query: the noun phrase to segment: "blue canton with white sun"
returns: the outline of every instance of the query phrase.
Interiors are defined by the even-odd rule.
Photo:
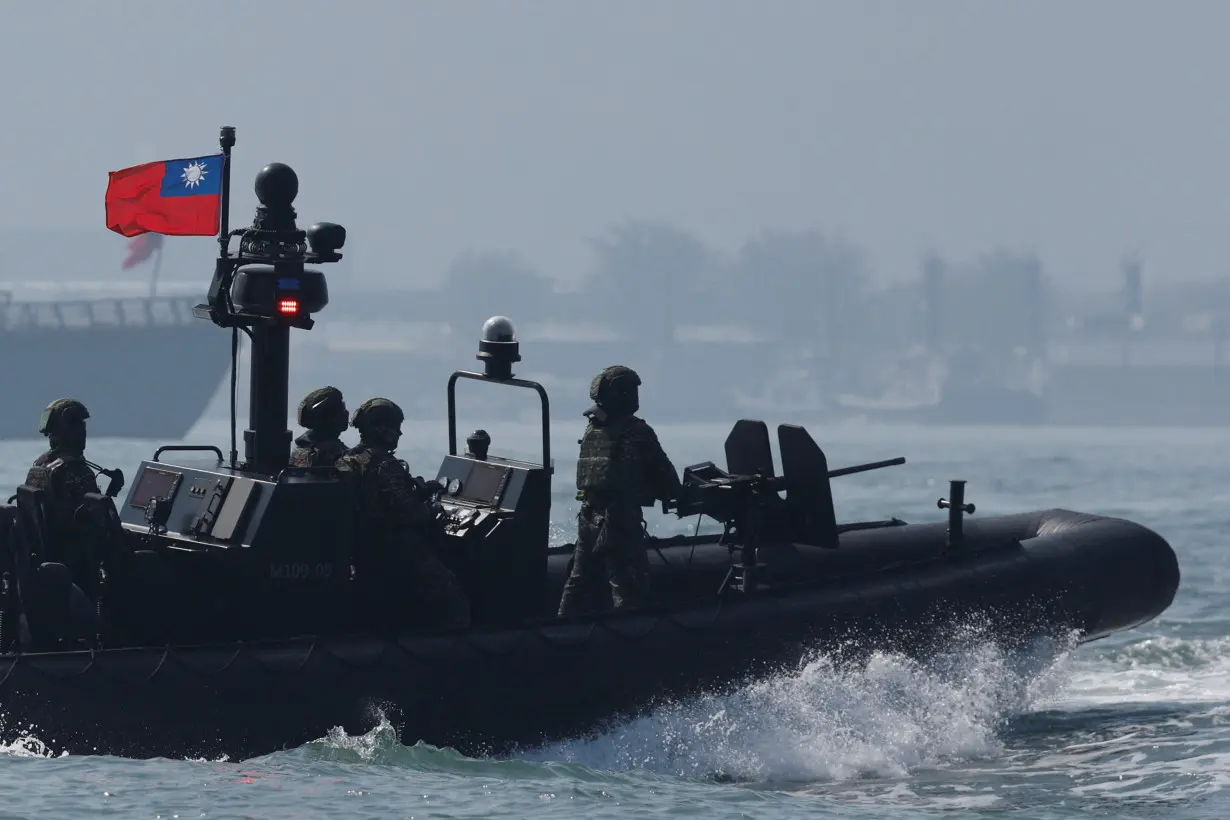
[[[184,168],[181,177],[186,188],[195,188],[203,182],[207,172],[206,165],[198,161],[194,161]]]

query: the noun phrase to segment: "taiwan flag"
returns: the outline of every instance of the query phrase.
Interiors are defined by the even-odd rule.
[[[146,163],[110,173],[105,199],[107,228],[127,237],[148,233],[177,236],[215,236],[220,228],[221,194],[224,156],[218,155]]]
[[[130,240],[128,246],[128,254],[122,263],[122,269],[127,270],[141,264],[150,258],[156,252],[160,252],[164,241],[162,234],[152,233],[138,235]]]

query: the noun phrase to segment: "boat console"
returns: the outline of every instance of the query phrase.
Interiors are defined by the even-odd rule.
[[[449,454],[444,457],[436,479],[440,486],[440,503],[448,514],[447,537],[459,555],[463,582],[470,593],[474,623],[485,623],[540,615],[547,592],[547,564],[550,521],[552,460],[550,454],[549,402],[545,389],[535,382],[513,378],[510,365],[520,359],[514,326],[506,317],[492,317],[484,325],[477,358],[485,363],[484,372],[456,371],[448,379]],[[540,463],[488,456],[489,435],[481,429],[467,438],[467,452],[458,455],[456,420],[456,383],[460,378],[534,390],[539,395],[542,418],[542,457]]]
[[[253,609],[297,626],[337,617],[336,609],[320,602],[347,603],[357,506],[349,484],[331,467],[254,470],[253,435],[248,434],[249,461],[238,467],[227,466],[221,449],[211,446],[165,446],[140,465],[118,515],[125,531],[157,536],[162,553],[172,562],[217,578],[261,603]],[[546,595],[552,472],[548,396],[540,384],[513,378],[510,367],[517,357],[515,331],[508,319],[496,317],[485,324],[478,358],[488,360],[485,372],[456,371],[448,382],[449,448],[437,474],[438,502],[446,514],[444,556],[470,594],[474,623],[494,623],[541,615]],[[489,436],[481,430],[468,438],[466,452],[458,453],[456,426],[456,382],[463,378],[535,390],[541,399],[543,432],[541,463],[488,455]],[[165,452],[189,451],[194,456],[171,463],[161,460]],[[211,461],[199,457],[212,452]],[[289,453],[280,454],[284,466]]]
[[[180,448],[160,448],[155,457],[140,464],[130,492],[118,512],[125,531],[158,535],[164,547],[172,552],[209,554],[230,568],[247,568],[245,575],[266,593],[291,606],[299,598],[319,601],[330,592],[340,592],[349,578],[350,554],[354,521],[352,498],[338,473],[331,469],[287,467],[276,478],[225,467],[220,450],[215,464],[171,465],[158,460],[163,452]]]

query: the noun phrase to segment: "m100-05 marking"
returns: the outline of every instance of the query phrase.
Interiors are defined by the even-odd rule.
[[[334,568],[332,563],[286,563],[269,565],[269,578],[277,580],[283,580],[298,581],[327,579],[332,577]]]

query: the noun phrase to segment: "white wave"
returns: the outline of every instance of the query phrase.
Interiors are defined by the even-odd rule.
[[[1002,749],[996,733],[1004,719],[1051,695],[1063,678],[1066,654],[1044,644],[1021,656],[1006,655],[987,642],[953,652],[924,665],[901,656],[877,652],[861,665],[842,665],[829,656],[819,655],[795,672],[773,676],[726,696],[706,696],[663,708],[590,739],[553,744],[527,755],[531,760],[572,762],[604,770],[644,769],[661,774],[708,776],[717,773],[736,779],[777,782],[845,781],[865,777],[900,777],[917,770],[945,766],[956,761],[993,757]]]
[[[32,724],[24,726],[14,727],[15,731],[10,733],[5,716],[0,713],[0,736],[13,738],[10,742],[4,743],[0,742],[0,756],[19,757],[62,757],[68,754],[63,752],[58,753],[37,737],[37,727]]]
[[[1051,705],[1060,708],[1077,708],[1102,704],[1156,702],[1193,703],[1230,701],[1230,637],[1203,640],[1168,637],[1154,637],[1119,647],[1101,650],[1095,657],[1083,658],[1072,666],[1070,685]]]

